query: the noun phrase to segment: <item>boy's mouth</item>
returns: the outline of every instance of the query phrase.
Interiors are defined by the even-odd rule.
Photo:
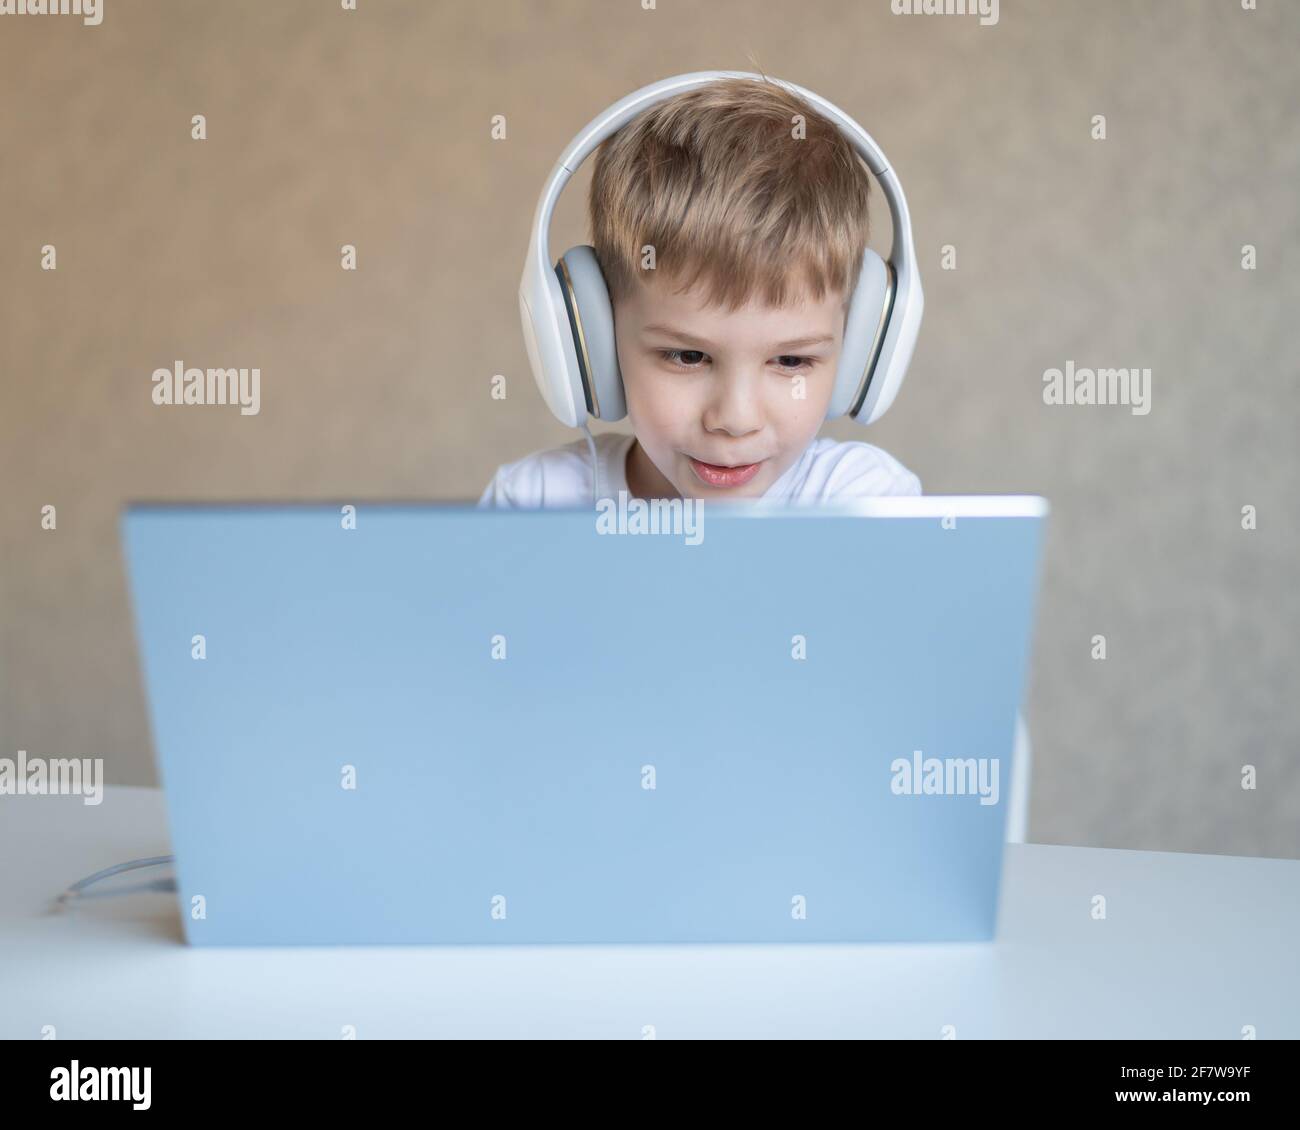
[[[698,478],[708,486],[725,488],[741,486],[750,481],[762,466],[762,462],[736,466],[723,466],[706,463],[689,456],[687,456],[692,468]]]

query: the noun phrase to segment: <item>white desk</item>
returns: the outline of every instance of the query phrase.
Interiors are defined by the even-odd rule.
[[[886,945],[517,946],[248,949],[192,949],[183,943],[173,894],[144,894],[86,901],[80,909],[44,915],[44,907],[65,885],[111,863],[170,852],[161,793],[151,789],[109,788],[101,806],[84,806],[80,797],[0,797],[0,1038],[36,1038],[51,1024],[59,1038],[231,1037],[338,1037],[352,1024],[358,1037],[642,1037],[646,1025],[659,1037],[940,1037],[944,1025],[955,1025],[957,1037],[1240,1038],[1243,1025],[1254,1025],[1259,1038],[1300,1038],[1300,861],[1009,844],[998,942],[989,944]],[[1093,921],[1089,909],[1096,893],[1107,899],[1107,920]]]

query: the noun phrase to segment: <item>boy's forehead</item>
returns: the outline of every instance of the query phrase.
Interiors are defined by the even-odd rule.
[[[638,279],[633,292],[621,304],[639,328],[648,332],[654,327],[677,330],[703,337],[723,331],[728,338],[752,334],[760,341],[799,338],[814,333],[834,333],[844,312],[844,296],[838,291],[829,292],[816,301],[805,284],[793,285],[786,301],[778,305],[767,304],[761,294],[755,295],[744,305],[731,310],[720,304],[711,304],[707,282],[701,279],[689,290],[679,291],[655,276],[649,280]]]

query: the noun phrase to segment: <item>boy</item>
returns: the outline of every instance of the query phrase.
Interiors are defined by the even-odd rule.
[[[633,434],[604,433],[595,437],[602,495],[636,498],[767,499],[796,503],[865,496],[921,494],[919,478],[883,450],[866,443],[816,438],[832,394],[847,306],[868,239],[869,174],[838,129],[795,94],[763,80],[726,78],[652,106],[600,144],[588,196],[593,245],[613,304],[616,346]],[[500,466],[478,502],[480,507],[529,508],[590,506],[593,483],[586,439]],[[654,248],[654,270],[643,270],[642,247]],[[795,114],[806,122],[804,137],[793,137]]]

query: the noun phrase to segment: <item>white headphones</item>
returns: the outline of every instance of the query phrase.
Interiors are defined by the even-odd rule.
[[[594,250],[589,244],[569,249],[552,268],[549,247],[549,227],[560,192],[584,159],[604,140],[641,112],[681,92],[725,78],[764,78],[748,72],[702,71],[672,77],[641,88],[612,105],[585,126],[569,144],[546,182],[536,209],[520,287],[520,312],[530,365],[547,406],[564,425],[585,428],[588,416],[613,422],[626,416],[626,400],[616,352],[612,304]],[[900,184],[874,140],[853,120],[828,101],[796,84],[769,79],[800,96],[835,123],[880,183],[889,206],[893,228],[893,245],[887,263],[868,247],[847,313],[843,344],[826,419],[847,415],[866,425],[879,419],[892,403],[902,383],[916,343],[924,305],[907,204]]]

